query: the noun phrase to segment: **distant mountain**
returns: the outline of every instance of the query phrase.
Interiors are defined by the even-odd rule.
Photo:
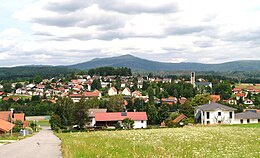
[[[134,70],[160,71],[164,70],[165,71],[182,71],[180,70],[189,71],[243,71],[260,71],[260,61],[256,60],[252,60],[252,61],[249,60],[228,62],[219,64],[212,64],[190,63],[167,63],[148,60],[140,58],[130,55],[124,55],[120,56],[107,58],[96,58],[92,60],[85,62],[73,65],[68,66],[68,67],[77,69],[86,70],[93,68],[108,66],[117,67],[128,67]]]

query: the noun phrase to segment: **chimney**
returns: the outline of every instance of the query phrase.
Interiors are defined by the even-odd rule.
[[[136,112],[136,109],[134,109],[134,112]]]

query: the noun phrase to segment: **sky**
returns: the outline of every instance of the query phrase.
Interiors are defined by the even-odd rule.
[[[5,66],[32,65],[68,65],[87,61],[96,58],[109,57],[130,54],[142,58],[155,61],[176,63],[183,62],[216,63],[220,63],[238,60],[260,60],[260,0],[152,0],[46,0],[0,0],[0,67]]]

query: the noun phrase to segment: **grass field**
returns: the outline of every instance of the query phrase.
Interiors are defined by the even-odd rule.
[[[42,126],[49,126],[50,125],[49,120],[40,120],[35,122],[37,123],[35,124]],[[31,123],[35,121],[31,120],[28,122]]]
[[[260,157],[260,126],[218,126],[216,127],[200,127],[178,128],[153,129],[141,130],[119,131],[103,131],[84,133],[57,133],[57,135],[62,141],[62,150],[64,158],[76,158],[99,157],[109,158],[110,157],[115,157],[117,158],[124,157],[183,157],[213,158],[220,157],[220,158],[227,157],[225,158],[233,157],[237,158],[244,157],[252,158],[256,157]],[[255,127],[253,128],[247,128],[249,127]]]

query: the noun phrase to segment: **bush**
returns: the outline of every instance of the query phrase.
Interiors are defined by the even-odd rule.
[[[20,131],[23,127],[23,122],[20,120],[16,120],[14,123],[15,125],[13,129],[13,131],[14,133],[19,132],[20,132]]]
[[[134,126],[134,121],[128,118],[125,118],[122,122],[124,130],[125,129],[132,129]]]

